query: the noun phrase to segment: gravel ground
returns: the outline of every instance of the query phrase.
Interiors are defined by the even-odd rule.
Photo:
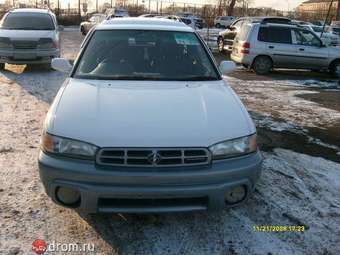
[[[44,70],[40,67],[28,68],[21,66],[9,66],[0,76],[0,254],[34,254],[31,250],[31,244],[36,239],[43,239],[49,243],[90,243],[95,245],[95,254],[335,254],[340,254],[340,166],[337,160],[340,156],[339,132],[340,112],[336,104],[322,103],[317,95],[323,93],[327,86],[327,96],[335,102],[339,102],[340,93],[333,81],[310,80],[306,83],[289,74],[283,78],[276,76],[258,77],[247,71],[239,69],[230,77],[225,78],[248,107],[257,125],[264,158],[263,175],[252,198],[245,204],[236,208],[217,212],[187,213],[156,215],[80,215],[73,211],[54,205],[45,194],[38,177],[37,160],[42,123],[49,106],[65,77],[62,73]],[[68,30],[62,33],[63,45],[63,55],[71,59],[75,57],[82,38],[76,31]],[[253,227],[260,225],[305,225],[306,232],[256,232]],[[309,97],[300,95],[313,95],[313,100]],[[52,254],[65,254],[60,251]]]

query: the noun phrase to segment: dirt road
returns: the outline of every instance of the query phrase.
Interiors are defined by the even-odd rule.
[[[263,174],[254,195],[246,204],[236,208],[217,212],[155,215],[95,215],[85,216],[53,204],[45,194],[38,177],[37,159],[42,122],[50,104],[66,76],[57,72],[19,66],[7,66],[0,76],[0,254],[34,254],[31,250],[31,244],[36,239],[43,239],[49,243],[90,243],[95,245],[95,254],[335,254],[340,254],[340,131],[340,111],[339,106],[340,92],[336,82],[322,76],[315,79],[309,74],[308,81],[300,71],[297,76],[293,72],[281,75],[277,72],[267,77],[260,77],[240,68],[226,79],[247,106],[257,125],[264,158]],[[68,30],[62,33],[63,43],[63,54],[69,58],[74,58],[82,38],[77,31]],[[302,225],[307,229],[303,232],[255,232],[254,227],[263,225],[273,226]],[[50,254],[67,254],[60,252],[55,252]]]

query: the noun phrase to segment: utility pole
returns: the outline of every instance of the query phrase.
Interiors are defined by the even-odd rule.
[[[340,20],[340,0],[338,0],[337,3],[337,10],[336,19],[337,21]]]
[[[327,15],[324,22],[322,31],[320,37],[321,39],[325,30],[325,27],[329,17],[331,9],[333,4],[333,0],[331,0],[327,14]],[[338,13],[337,11],[337,21],[338,19],[339,11]],[[338,2],[339,4],[339,0],[338,0]]]
[[[82,0],[78,0],[78,9],[79,21],[79,25],[81,22],[81,5],[80,1]],[[58,2],[59,4],[59,1]]]
[[[96,11],[98,14],[98,0],[96,0]]]
[[[149,5],[148,10],[149,8],[149,12],[150,14],[151,6],[151,0],[149,0]]]

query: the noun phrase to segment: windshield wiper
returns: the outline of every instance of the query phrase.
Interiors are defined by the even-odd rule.
[[[205,81],[218,80],[218,78],[213,76],[191,76],[181,79],[178,80],[189,81]]]
[[[92,79],[105,80],[161,80],[161,78],[153,76],[134,76],[116,75],[112,76],[88,75],[83,75],[79,74],[81,75],[76,75],[76,78]]]

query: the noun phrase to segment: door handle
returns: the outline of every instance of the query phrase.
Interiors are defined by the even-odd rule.
[[[267,48],[273,49],[274,47],[275,46],[270,46]]]
[[[306,49],[302,48],[299,48],[299,51],[304,51]]]

